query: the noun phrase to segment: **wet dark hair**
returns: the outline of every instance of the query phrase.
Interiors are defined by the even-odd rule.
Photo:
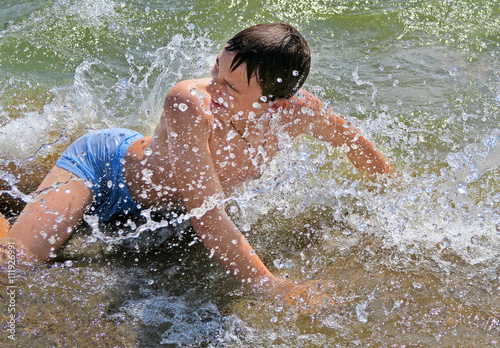
[[[286,23],[267,23],[253,26],[243,30],[230,39],[225,49],[236,53],[231,65],[232,72],[242,64],[246,63],[248,84],[253,76],[257,77],[264,96],[269,101],[277,99],[289,99],[298,91],[305,81],[309,73],[311,60],[309,45],[300,32],[291,25]]]

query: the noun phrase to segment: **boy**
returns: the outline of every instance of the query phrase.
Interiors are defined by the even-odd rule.
[[[85,213],[97,214],[102,221],[116,216],[136,213],[139,207],[156,207],[169,210],[183,209],[190,214],[192,226],[203,243],[225,269],[240,282],[261,290],[275,291],[288,285],[269,271],[235,225],[230,221],[221,202],[224,193],[245,181],[259,177],[266,165],[278,152],[278,131],[293,138],[304,133],[331,144],[349,149],[347,155],[354,165],[373,179],[391,172],[390,165],[380,152],[358,132],[348,127],[343,119],[324,107],[316,97],[300,88],[308,76],[310,65],[310,53],[307,40],[290,24],[274,23],[250,27],[237,34],[230,40],[217,58],[209,79],[180,81],[167,94],[161,119],[153,135],[145,137],[127,129],[113,129],[94,132],[79,139],[66,150],[39,187],[35,200],[28,204],[11,229],[7,239],[16,242],[22,256],[44,261],[66,241]]]

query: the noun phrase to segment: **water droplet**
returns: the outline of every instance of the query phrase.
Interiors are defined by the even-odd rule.
[[[185,112],[188,108],[189,107],[185,104],[184,103],[180,103],[178,107],[180,111]]]
[[[173,132],[171,132],[170,135],[174,138],[175,138],[179,135],[177,133]]]
[[[55,236],[50,236],[48,240],[49,244],[55,244],[56,242]]]
[[[282,79],[281,78],[277,78],[277,82],[280,83],[282,82]]]
[[[451,246],[451,241],[450,237],[445,237],[443,240],[443,245],[446,249],[447,248]]]
[[[64,262],[64,265],[67,267],[72,267],[73,265],[73,261],[69,260],[68,260]]]
[[[258,99],[260,99],[260,101],[265,103],[266,101],[267,103],[268,98],[266,96],[262,96]]]
[[[302,107],[301,110],[302,113],[310,116],[314,116],[315,114],[313,110],[311,108],[307,107]]]
[[[262,108],[261,107],[261,105],[259,103],[255,102],[251,105],[255,108],[258,109]]]
[[[242,231],[247,232],[249,232],[251,229],[251,225],[249,223],[245,223],[242,227]]]
[[[412,284],[414,288],[418,290],[422,289],[422,284],[418,282],[413,282]]]
[[[154,279],[153,281],[152,279],[148,281],[148,285],[150,285],[154,284]]]
[[[239,242],[238,241],[233,239],[232,241],[231,241],[233,245],[235,245]]]
[[[250,255],[251,256],[255,255],[255,251],[252,249],[252,251],[251,249],[249,253]]]
[[[273,262],[274,266],[279,269],[283,268],[284,266],[284,262],[283,264],[282,260],[278,259],[275,259]]]
[[[110,180],[108,181],[107,182],[107,186],[108,188],[112,188],[113,184],[114,183]]]
[[[471,239],[471,243],[475,245],[479,243],[479,239],[477,235],[473,236]]]
[[[239,134],[236,131],[232,130],[228,132],[226,137],[226,141],[230,141],[232,139]]]
[[[153,150],[152,149],[148,147],[149,148],[144,149],[144,152],[143,152],[145,156],[150,156],[153,152]]]
[[[467,194],[467,186],[465,184],[461,183],[457,185],[456,188],[459,193],[464,195]]]
[[[294,75],[292,76],[298,76],[299,74],[300,73],[296,70],[293,70],[292,74]]]
[[[363,302],[357,305],[356,306],[356,314],[359,322],[366,323],[368,320],[368,315],[366,312],[366,308],[368,307],[368,303],[367,302]]]
[[[449,71],[448,71],[450,76],[454,77],[458,76],[458,68],[456,67],[452,67],[454,68],[449,69]]]
[[[188,25],[186,26],[188,30],[193,30],[195,29],[195,25],[192,23],[188,23],[190,24],[186,24]]]
[[[271,318],[270,321],[270,322],[275,323],[278,321],[278,318],[275,316]]]

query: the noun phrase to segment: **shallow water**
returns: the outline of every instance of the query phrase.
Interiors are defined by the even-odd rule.
[[[21,204],[69,143],[91,129],[124,126],[150,135],[158,120],[165,93],[180,79],[208,76],[214,58],[235,31],[260,22],[284,20],[296,25],[309,40],[313,54],[313,70],[305,86],[360,128],[391,160],[399,176],[384,186],[372,184],[353,173],[352,167],[333,149],[306,138],[281,140],[283,154],[274,160],[263,176],[232,195],[227,209],[272,271],[296,280],[330,279],[337,287],[323,290],[332,304],[319,313],[249,294],[215,265],[188,228],[169,239],[146,232],[132,242],[102,241],[97,229],[84,224],[51,264],[18,276],[16,283],[16,341],[8,339],[7,311],[1,310],[2,341],[9,346],[211,346],[215,347],[298,346],[312,347],[339,346],[494,347],[500,345],[500,82],[499,55],[500,9],[496,1],[249,1],[117,1],[61,0],[57,1],[4,1],[0,6],[0,188],[3,192],[1,210],[14,220]],[[119,239],[119,227],[99,227]],[[1,291],[2,305],[7,308],[8,295]],[[7,279],[2,278],[2,289],[7,289]]]

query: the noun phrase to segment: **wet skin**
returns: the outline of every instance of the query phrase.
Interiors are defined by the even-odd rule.
[[[234,54],[223,49],[212,70],[211,79],[186,80],[178,83],[167,94],[161,119],[153,135],[139,139],[131,145],[125,158],[124,175],[133,198],[144,207],[156,206],[165,209],[184,209],[192,215],[191,223],[199,237],[226,271],[241,282],[261,290],[291,289],[294,285],[277,278],[269,271],[235,225],[229,219],[220,200],[223,196],[242,183],[259,177],[265,167],[278,151],[278,131],[292,138],[304,133],[331,144],[348,150],[346,154],[354,165],[373,179],[391,172],[391,168],[384,156],[356,130],[349,128],[341,117],[326,109],[316,97],[303,90],[289,100],[280,99],[273,102],[261,98],[262,91],[255,76],[248,82],[245,63],[233,71],[229,70]],[[92,192],[76,176],[56,166],[41,184],[37,198],[27,206],[8,235],[29,249],[40,260],[46,260],[70,235],[92,201]],[[208,207],[206,202],[214,202],[215,197],[220,199]],[[49,237],[38,237],[42,231]]]

